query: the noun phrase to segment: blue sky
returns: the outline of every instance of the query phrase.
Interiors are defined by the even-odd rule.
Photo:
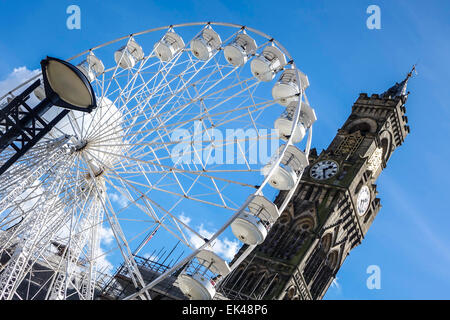
[[[313,1],[285,1],[276,3],[264,0],[240,1],[83,1],[2,1],[0,5],[0,81],[5,78],[16,68],[24,66],[31,70],[39,68],[39,61],[46,55],[67,58],[96,45],[133,32],[170,24],[195,21],[223,21],[247,25],[271,35],[283,44],[295,59],[297,64],[309,77],[308,97],[319,119],[315,125],[313,144],[319,151],[326,147],[349,114],[351,106],[361,92],[380,93],[405,76],[413,64],[417,63],[418,76],[410,81],[407,111],[411,132],[403,146],[396,151],[377,183],[383,207],[363,243],[352,252],[338,274],[338,286],[333,286],[325,297],[330,299],[448,299],[450,283],[450,219],[447,199],[450,188],[449,160],[450,116],[449,102],[450,62],[448,58],[450,50],[450,2],[446,1],[379,0]],[[66,7],[74,3],[81,7],[81,30],[67,30],[66,25]],[[381,30],[369,30],[366,26],[366,8],[373,3],[381,8]],[[369,290],[366,286],[368,265],[378,265],[381,270],[381,290]]]

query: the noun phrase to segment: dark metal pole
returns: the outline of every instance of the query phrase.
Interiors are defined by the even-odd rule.
[[[25,128],[28,128],[36,117],[40,117],[53,106],[52,100],[46,98],[40,102],[36,107],[32,109],[32,113],[25,115],[23,119],[22,119],[3,135],[0,138],[0,152],[6,148],[18,138],[21,135]]]
[[[65,109],[60,113],[44,128],[27,144],[22,148],[21,152],[17,152],[15,155],[8,159],[0,168],[0,176],[25,153],[33,146],[51,130],[60,120],[70,112],[70,110]]]
[[[0,153],[10,145],[16,152],[4,163],[0,166],[0,176],[24,154],[31,148],[51,130],[70,110],[64,109],[53,119],[48,123],[40,118],[58,101],[59,97],[54,93],[48,96],[33,108],[29,107],[26,102],[29,98],[32,91],[40,85],[40,80],[37,80],[20,94],[9,102],[4,108],[0,109],[0,126],[4,127],[5,131],[0,133]],[[20,148],[13,143],[21,140]],[[35,126],[38,122],[40,126]]]

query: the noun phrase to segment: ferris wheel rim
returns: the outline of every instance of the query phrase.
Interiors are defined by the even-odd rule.
[[[250,31],[273,42],[287,55],[290,60],[293,60],[291,56],[287,50],[274,38],[259,30],[244,25],[232,23],[220,22],[196,22],[175,24],[169,25],[148,29],[138,32],[129,34],[109,41],[86,50],[67,59],[68,62],[90,52],[131,37],[138,36],[153,32],[158,31],[174,28],[194,26],[209,25],[215,25],[229,27],[239,28]]]
[[[232,23],[220,22],[193,22],[189,23],[185,23],[169,25],[144,30],[139,32],[133,33],[114,39],[81,52],[65,60],[69,62],[83,55],[101,48],[128,38],[166,29],[172,28],[192,26],[205,25],[215,25],[231,27],[240,28],[246,29],[267,39],[274,42],[292,62],[292,65],[296,68],[295,62],[292,57],[284,46],[274,38],[259,30],[244,25]],[[25,81],[9,91],[0,97],[0,100],[2,100],[6,97],[19,89],[25,85],[38,78],[43,74],[40,70],[36,75]]]

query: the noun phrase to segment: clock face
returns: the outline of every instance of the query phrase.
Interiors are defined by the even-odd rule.
[[[370,200],[370,191],[368,187],[367,186],[363,186],[360,191],[357,198],[357,211],[358,215],[362,216],[363,215],[366,213],[369,206]]]
[[[310,176],[315,179],[318,180],[324,180],[329,179],[338,173],[338,168],[339,168],[337,163],[331,160],[325,160],[318,162],[311,167],[310,172]]]

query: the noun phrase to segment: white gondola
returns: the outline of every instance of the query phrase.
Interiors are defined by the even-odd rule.
[[[127,44],[115,52],[114,55],[115,62],[123,69],[129,69],[134,67],[136,63],[144,58],[144,53],[142,47],[132,38],[130,38]]]
[[[105,68],[101,60],[97,57],[91,52],[87,55],[86,59],[79,64],[77,66],[79,70],[83,72],[83,73],[88,79],[91,82],[99,75],[103,73]]]
[[[248,210],[242,213],[235,219],[231,225],[232,232],[239,240],[248,245],[257,245],[262,243],[266,238],[268,231],[275,221],[279,218],[280,214],[276,205],[272,202],[263,196],[252,196],[253,197],[248,206]]]
[[[224,48],[224,55],[227,61],[231,64],[237,67],[244,65],[248,61],[248,57],[256,52],[257,45],[255,40],[246,34],[242,33],[243,34],[238,34],[232,42]]]
[[[283,73],[278,81],[272,89],[272,95],[274,99],[278,101],[281,105],[287,106],[294,101],[298,101],[299,97],[300,90],[303,92],[309,85],[309,81],[306,75],[299,70],[291,69],[286,69]],[[300,81],[300,86],[297,82],[296,72],[298,74]]]
[[[190,45],[193,55],[200,60],[206,61],[210,59],[216,51],[220,48],[221,44],[221,39],[219,35],[211,28],[207,28],[202,31],[200,36],[192,40]]]
[[[305,137],[306,131],[317,119],[314,110],[306,103],[302,101],[301,105],[299,122],[293,133],[293,143],[298,143]],[[298,102],[293,101],[289,104],[279,118],[275,121],[274,126],[278,131],[282,139],[287,140],[291,134],[292,130],[293,120]]]
[[[182,38],[176,33],[172,31],[168,31],[162,38],[162,39],[157,42],[154,47],[154,51],[156,55],[161,61],[166,62],[170,61],[173,57],[185,47],[185,44]]]
[[[268,183],[273,187],[280,190],[288,190],[293,189],[297,181],[302,175],[304,170],[309,164],[306,154],[295,146],[289,145],[279,165],[275,170]],[[263,173],[266,177],[269,173],[275,160],[273,160],[263,168]],[[283,144],[279,149],[276,155],[278,157],[285,146]]]
[[[222,279],[230,273],[230,269],[226,261],[221,258],[210,250],[201,250],[188,264],[177,278],[178,285],[180,289],[186,296],[192,300],[211,300],[214,296],[216,292],[215,288],[220,281]]]
[[[304,125],[306,129],[309,129],[312,125],[317,119],[314,109],[306,103],[302,102],[300,112],[300,122]]]
[[[273,80],[277,72],[281,70],[287,63],[285,55],[278,48],[274,46],[266,46],[261,55],[255,58],[251,62],[251,72],[258,80],[266,82]]]
[[[85,61],[83,61],[83,62],[77,65],[77,67],[86,77],[89,81],[90,82],[94,81],[95,77],[93,70],[86,65]]]
[[[45,99],[46,98],[45,89],[43,84],[42,84],[36,88],[33,92],[37,99],[41,101]]]

